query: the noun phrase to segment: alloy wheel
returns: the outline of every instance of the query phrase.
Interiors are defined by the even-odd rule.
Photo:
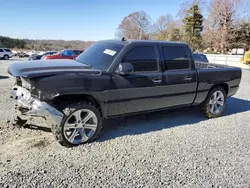
[[[225,102],[225,98],[222,92],[220,91],[215,91],[211,97],[209,102],[210,108],[210,112],[213,114],[219,114],[223,109]]]
[[[67,140],[69,142],[73,144],[80,144],[87,141],[93,136],[96,131],[98,124],[98,120],[96,114],[92,111],[88,109],[81,109],[72,113],[67,119],[63,127],[63,132],[64,136]]]

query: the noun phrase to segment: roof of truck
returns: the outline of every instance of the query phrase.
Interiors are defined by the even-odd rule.
[[[114,43],[121,44],[125,45],[133,43],[157,43],[161,44],[164,43],[168,44],[183,45],[187,45],[187,43],[180,42],[168,41],[152,40],[136,40],[130,39],[132,40],[102,40],[102,42],[109,42]]]

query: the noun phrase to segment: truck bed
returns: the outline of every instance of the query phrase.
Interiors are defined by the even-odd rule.
[[[224,65],[215,64],[207,63],[195,63],[195,66],[197,71],[198,79],[197,94],[196,98],[195,103],[200,103],[204,100],[204,96],[207,96],[208,92],[212,86],[219,84],[224,83],[227,89],[227,95],[230,96],[234,95],[238,89],[240,83],[241,77],[241,69],[237,67],[235,67]]]

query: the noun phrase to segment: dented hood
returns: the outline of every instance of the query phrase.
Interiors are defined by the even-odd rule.
[[[17,76],[22,77],[32,78],[33,77],[46,76],[62,74],[75,73],[83,73],[81,72],[92,74],[99,74],[101,70],[96,70],[92,69],[86,65],[78,62],[74,60],[39,60],[35,61],[28,61],[14,62],[9,65],[8,72],[11,75],[17,77]]]

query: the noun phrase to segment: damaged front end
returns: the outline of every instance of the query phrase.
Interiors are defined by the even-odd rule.
[[[11,93],[11,97],[16,100],[16,109],[22,117],[28,118],[33,116],[38,117],[42,117],[49,121],[51,125],[60,125],[64,114],[52,106],[45,102],[41,101],[38,99],[32,96],[29,90],[21,86],[19,86],[20,84],[13,86]]]
[[[32,116],[42,117],[50,121],[53,124],[60,125],[64,114],[55,108],[50,102],[58,95],[57,90],[64,86],[65,74],[69,75],[77,73],[81,73],[85,72],[89,74],[96,73],[100,72],[96,70],[93,70],[86,66],[73,60],[57,60],[45,61],[39,60],[34,62],[14,62],[9,65],[8,69],[8,73],[16,79],[16,83],[11,92],[12,98],[16,100],[16,108],[19,116],[23,119],[27,119]],[[75,79],[68,79],[71,80],[67,82],[68,86],[75,82],[76,84]]]

